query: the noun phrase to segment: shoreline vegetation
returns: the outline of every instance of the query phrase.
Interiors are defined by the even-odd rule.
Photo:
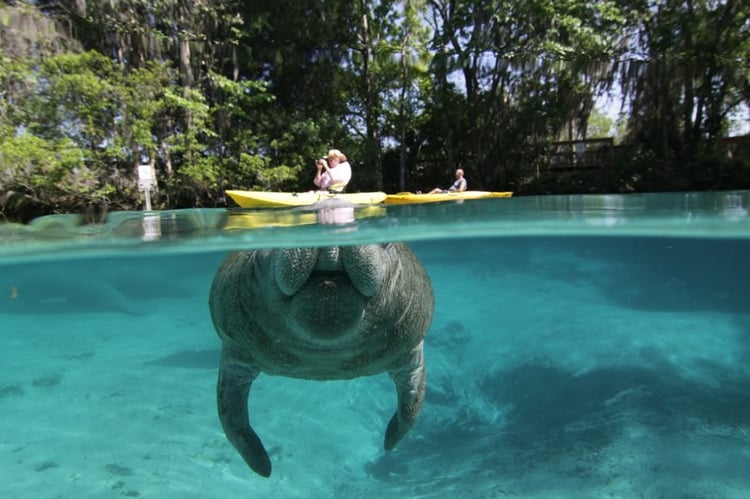
[[[691,2],[548,0],[399,1],[361,2],[326,0],[310,5],[292,0],[270,2],[179,1],[0,1],[0,221],[25,222],[46,214],[77,213],[94,222],[108,211],[143,209],[137,170],[147,164],[158,179],[150,198],[154,209],[227,206],[226,189],[301,191],[311,190],[315,159],[333,147],[347,152],[355,172],[348,191],[415,192],[446,184],[456,167],[464,169],[472,189],[513,192],[517,195],[750,189],[750,134],[745,133],[750,104],[750,16],[741,1]],[[595,104],[614,96],[620,112],[616,120]]]

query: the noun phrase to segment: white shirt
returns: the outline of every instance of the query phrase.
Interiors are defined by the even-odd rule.
[[[316,176],[314,183],[321,189],[327,189],[334,185],[341,186],[338,188],[343,189],[348,184],[351,179],[352,173],[351,166],[348,161],[338,163],[338,165],[322,172],[319,181]]]

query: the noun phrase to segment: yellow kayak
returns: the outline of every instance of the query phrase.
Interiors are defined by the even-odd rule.
[[[493,198],[507,198],[512,197],[513,192],[470,191],[469,191],[454,192],[430,194],[428,193],[416,193],[404,192],[396,194],[388,194],[384,202],[386,204],[409,204],[428,203],[454,201]]]
[[[382,203],[386,198],[386,194],[382,192],[344,193],[335,193],[324,191],[313,191],[296,193],[286,192],[251,191],[235,190],[227,190],[226,194],[230,197],[242,208],[279,208],[311,205],[322,200],[335,198],[344,200],[354,205],[369,205]]]

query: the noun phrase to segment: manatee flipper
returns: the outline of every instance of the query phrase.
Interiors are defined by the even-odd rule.
[[[385,450],[392,450],[415,423],[416,419],[420,412],[424,401],[426,385],[426,375],[423,351],[423,341],[411,351],[407,363],[399,368],[388,372],[396,387],[398,399],[398,406],[396,411],[389,423],[385,434],[384,445]]]
[[[258,474],[265,477],[270,477],[272,466],[268,455],[260,439],[250,425],[248,410],[248,396],[253,381],[260,373],[259,369],[233,362],[224,348],[220,368],[217,389],[218,410],[220,420],[226,436],[248,465]]]

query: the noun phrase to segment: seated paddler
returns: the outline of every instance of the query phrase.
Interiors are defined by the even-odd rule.
[[[333,192],[344,192],[344,191],[352,176],[351,166],[346,157],[342,152],[336,149],[331,149],[325,158],[317,159],[316,164],[317,172],[313,183],[321,190],[325,190]]]

